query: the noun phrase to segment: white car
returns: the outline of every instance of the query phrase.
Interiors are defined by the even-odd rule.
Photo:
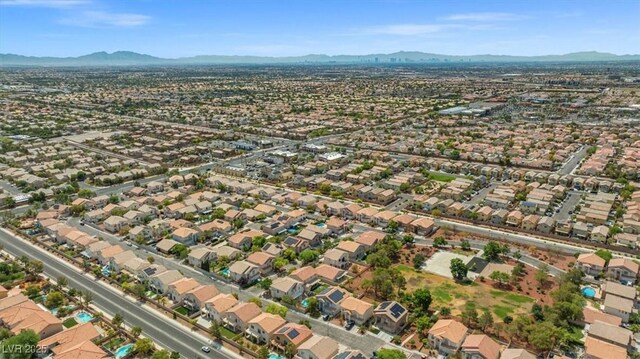
[[[211,350],[208,346],[205,346],[201,347],[201,350],[206,353],[210,353],[211,351]]]

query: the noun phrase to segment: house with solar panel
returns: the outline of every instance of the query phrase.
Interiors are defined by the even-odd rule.
[[[340,304],[346,297],[350,295],[347,291],[339,287],[329,287],[323,291],[316,296],[318,302],[319,310],[324,314],[332,316],[336,315],[341,309]]]
[[[303,325],[294,323],[288,323],[281,327],[273,334],[272,345],[283,350],[285,349],[287,345],[291,344],[297,349],[301,344],[313,336],[312,330]]]
[[[398,302],[394,301],[386,301],[379,304],[374,310],[374,316],[375,326],[381,330],[393,334],[399,333],[403,329],[407,322],[408,314],[408,310]]]

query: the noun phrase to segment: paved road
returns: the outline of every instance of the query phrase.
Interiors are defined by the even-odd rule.
[[[575,170],[581,161],[586,157],[589,146],[584,146],[579,149],[576,153],[572,155],[568,161],[556,172],[561,175],[565,175],[572,174]]]
[[[563,204],[560,208],[560,210],[554,217],[555,220],[562,221],[568,219],[572,216],[569,212],[574,210],[576,206],[579,202],[581,200],[582,192],[574,191],[570,191],[567,195]]]
[[[563,243],[548,240],[524,234],[519,234],[480,226],[472,224],[457,222],[445,219],[439,219],[437,218],[433,220],[438,227],[446,227],[454,230],[481,235],[490,238],[509,241],[528,246],[534,246],[538,248],[549,250],[555,250],[567,254],[584,253],[593,252],[593,250]]]
[[[478,190],[478,194],[474,196],[465,203],[468,203],[474,205],[478,204],[486,198],[486,196],[500,184],[499,182],[494,182],[492,183],[488,187],[482,188],[479,192]]]
[[[237,286],[211,277],[209,273],[199,268],[194,268],[185,264],[178,263],[176,260],[165,257],[157,253],[153,248],[146,246],[140,247],[136,249],[132,247],[126,247],[125,243],[118,237],[94,228],[88,225],[80,226],[78,218],[70,218],[67,223],[91,235],[99,236],[113,244],[119,244],[134,251],[139,258],[146,258],[153,255],[156,263],[165,266],[166,268],[180,271],[183,275],[191,277],[204,284],[215,284],[219,291],[223,293],[237,293],[240,300],[245,301],[255,297],[256,295],[247,290],[242,290]],[[352,349],[357,349],[368,355],[382,346],[388,344],[382,339],[371,334],[360,335],[355,333],[349,332],[338,326],[316,319],[295,311],[289,310],[286,319],[290,322],[298,323],[303,320],[309,321],[315,334],[327,336]],[[275,302],[265,299],[261,299],[264,306]]]
[[[112,316],[120,312],[128,326],[139,326],[143,329],[143,333],[161,346],[180,353],[185,358],[193,359],[198,358],[234,358],[237,357],[227,352],[213,351],[209,354],[203,353],[199,348],[207,342],[175,321],[122,294],[102,281],[95,280],[61,259],[15,236],[2,228],[0,232],[0,242],[4,245],[4,250],[15,256],[26,256],[41,261],[45,264],[44,274],[51,278],[66,277],[70,286],[83,291],[89,291],[93,293],[93,303],[106,313]]]

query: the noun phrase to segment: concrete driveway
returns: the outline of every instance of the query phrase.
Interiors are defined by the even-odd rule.
[[[441,251],[436,253],[426,261],[422,268],[425,271],[445,277],[449,278],[453,278],[450,269],[450,263],[452,259],[456,258],[460,258],[466,265],[473,257],[445,251]]]

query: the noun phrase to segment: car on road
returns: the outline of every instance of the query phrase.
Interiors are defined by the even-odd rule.
[[[325,321],[329,321],[331,317],[329,316],[331,315],[326,314],[322,316],[322,319]]]
[[[79,223],[82,227],[83,226],[85,225],[84,221],[81,220]]]
[[[210,353],[211,351],[211,349],[207,346],[203,346],[202,345],[201,350],[206,353]]]

